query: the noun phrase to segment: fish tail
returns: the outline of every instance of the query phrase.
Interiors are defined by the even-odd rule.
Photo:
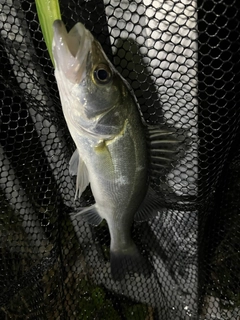
[[[111,250],[110,253],[111,272],[113,280],[122,280],[125,276],[126,274],[133,275],[136,273],[138,274],[142,274],[147,277],[149,277],[151,272],[150,270],[150,266],[147,260],[139,251],[137,247],[133,242],[127,249],[123,250]]]

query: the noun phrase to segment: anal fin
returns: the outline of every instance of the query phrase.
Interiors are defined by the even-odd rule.
[[[102,221],[103,219],[99,214],[96,208],[96,204],[93,205],[85,208],[84,208],[79,212],[74,215],[76,216],[80,216],[82,220],[94,226],[98,226]]]

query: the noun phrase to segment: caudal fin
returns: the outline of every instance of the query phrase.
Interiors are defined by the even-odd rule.
[[[133,275],[136,273],[146,275],[144,276],[149,277],[151,273],[150,266],[146,258],[142,256],[137,247],[133,242],[132,245],[126,250],[111,250],[110,255],[111,268],[111,272],[113,280],[122,280],[126,274]]]

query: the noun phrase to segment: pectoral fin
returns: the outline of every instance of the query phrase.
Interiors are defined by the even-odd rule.
[[[114,169],[114,167],[112,157],[107,144],[105,140],[101,140],[95,147],[94,149],[96,154],[98,158],[98,165],[99,173],[103,175],[106,180],[113,180],[115,176]]]
[[[78,215],[82,218],[82,220],[94,226],[98,226],[102,221],[103,220],[101,216],[99,214],[96,208],[96,207],[95,203],[94,205],[87,207],[81,210],[79,213],[75,214],[75,216],[79,216]]]
[[[69,171],[71,175],[77,175],[76,183],[76,187],[75,200],[78,196],[80,198],[84,190],[85,190],[89,183],[89,177],[87,168],[84,162],[81,158],[77,149],[76,149],[71,158],[69,164]]]

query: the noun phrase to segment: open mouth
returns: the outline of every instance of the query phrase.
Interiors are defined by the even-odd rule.
[[[60,20],[55,20],[53,24],[53,29],[54,33],[53,40],[53,55],[57,69],[61,70],[68,79],[73,83],[81,82],[85,76],[86,72],[86,64],[87,56],[90,50],[93,39],[91,34],[81,23],[77,23],[68,33],[63,22]]]

